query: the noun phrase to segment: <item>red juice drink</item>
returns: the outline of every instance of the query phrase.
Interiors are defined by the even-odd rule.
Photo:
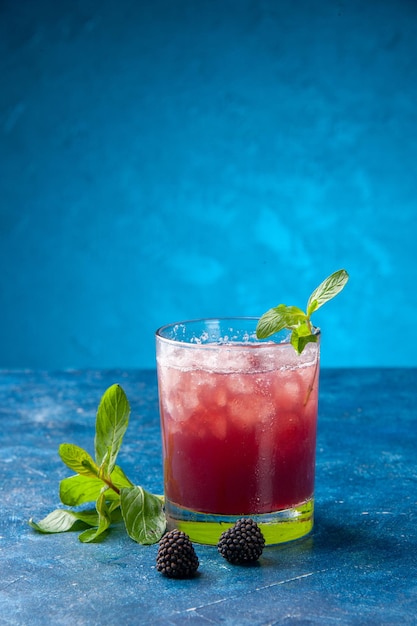
[[[308,344],[300,356],[288,341],[288,334],[282,333],[268,341],[257,341],[255,334],[257,318],[236,318],[224,320],[204,320],[171,325],[157,331],[157,360],[164,466],[164,484],[168,525],[184,529],[195,542],[216,543],[222,531],[242,516],[250,516],[260,524],[267,543],[277,543],[302,536],[311,530],[313,522],[313,506],[319,367],[319,342]]]

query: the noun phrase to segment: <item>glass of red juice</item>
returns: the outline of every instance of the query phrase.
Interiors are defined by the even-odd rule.
[[[242,517],[250,517],[258,523],[268,544],[275,544],[300,538],[310,532],[313,526],[315,461],[320,347],[320,332],[316,328],[317,342],[307,344],[300,356],[291,344],[289,331],[282,331],[263,341],[256,338],[257,318],[215,318],[180,322],[162,327],[156,331],[156,349],[164,470],[165,507],[168,529],[177,528],[187,533],[192,541],[216,545],[222,532]]]

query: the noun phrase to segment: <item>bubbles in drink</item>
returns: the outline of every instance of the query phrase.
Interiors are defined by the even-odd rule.
[[[272,400],[268,400],[258,395],[253,395],[249,396],[243,395],[231,397],[229,402],[228,411],[230,417],[234,424],[242,428],[249,427],[253,427],[260,423],[269,423],[276,413],[276,408]]]
[[[255,382],[252,375],[236,374],[230,374],[225,382],[227,386],[228,393],[232,396],[238,394],[247,394],[249,395],[255,393]]]

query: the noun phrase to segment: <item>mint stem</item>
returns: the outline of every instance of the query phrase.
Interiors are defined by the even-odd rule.
[[[306,396],[302,406],[306,406],[309,400],[311,393],[313,390],[315,381],[317,376],[319,360],[318,356],[317,356],[314,369],[313,378],[307,390]]]
[[[102,475],[101,479],[104,482],[114,491],[115,491],[119,496],[121,492],[120,492],[119,488],[114,485],[109,477],[103,477]]]

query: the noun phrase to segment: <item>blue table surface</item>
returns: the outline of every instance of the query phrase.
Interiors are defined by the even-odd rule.
[[[190,580],[166,579],[155,570],[157,545],[141,546],[129,539],[122,526],[116,526],[102,543],[82,544],[74,532],[43,536],[30,528],[27,522],[30,517],[39,520],[59,505],[58,482],[71,473],[61,462],[56,451],[60,443],[71,442],[92,451],[97,404],[106,388],[117,381],[125,390],[133,410],[118,461],[130,478],[154,493],[162,493],[162,468],[156,378],[155,371],[66,371],[60,372],[0,371],[0,488],[1,492],[0,539],[1,576],[0,587],[0,624],[104,625],[109,624],[195,624],[284,625],[340,624],[378,625],[417,624],[417,369],[325,369],[321,372],[316,484],[316,513],[314,530],[305,540],[266,548],[258,564],[249,567],[233,566],[220,557],[215,547],[195,546],[200,560],[199,576]]]

